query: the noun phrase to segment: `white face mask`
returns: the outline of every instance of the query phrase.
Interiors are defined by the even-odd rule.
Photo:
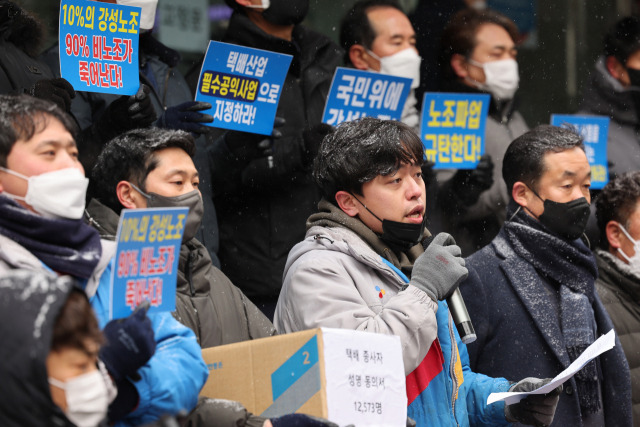
[[[372,52],[368,50],[367,51],[371,56],[380,61],[380,73],[412,79],[411,89],[419,86],[420,82],[420,67],[422,58],[417,54],[414,48],[408,48],[391,55],[380,58]]]
[[[117,4],[131,6],[141,7],[140,29],[145,30],[149,30],[153,28],[155,20],[156,11],[158,0],[117,0]]]
[[[634,255],[630,257],[623,252],[621,248],[618,248],[619,253],[621,254],[624,259],[626,259],[632,272],[636,275],[640,277],[640,241],[634,240],[624,227],[620,224],[618,224],[621,229],[625,235],[634,245]]]
[[[482,63],[469,59],[468,62],[483,69],[486,79],[484,83],[480,83],[467,77],[469,82],[480,89],[490,93],[497,101],[511,100],[519,86],[519,79],[518,64],[516,60],[510,59]]]
[[[79,427],[95,427],[106,417],[109,404],[111,399],[108,386],[101,371],[97,369],[93,371],[70,379],[65,382],[49,377],[49,383],[59,388],[64,390],[67,404],[67,408],[65,414],[69,420]]]
[[[261,4],[259,5],[247,5],[244,7],[250,8],[267,10],[270,6],[270,0],[261,0]]]
[[[73,168],[68,168],[29,177],[0,166],[3,171],[28,181],[27,193],[24,197],[11,194],[5,191],[1,193],[13,199],[23,201],[44,217],[51,218],[81,219],[84,212],[86,192],[89,181],[79,169]]]

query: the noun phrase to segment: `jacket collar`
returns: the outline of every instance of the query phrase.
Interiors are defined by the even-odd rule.
[[[544,310],[545,306],[540,303],[549,297],[539,274],[532,265],[516,254],[505,235],[503,228],[491,244],[500,259],[499,266],[506,276],[509,282],[523,303],[529,314],[533,319],[536,326],[564,368],[568,367],[571,362],[567,353],[563,335],[560,329],[558,318],[554,315],[550,315],[549,311]],[[536,278],[539,280],[526,280],[522,278]]]
[[[111,209],[96,199],[91,199],[85,210],[85,221],[98,230],[102,239],[115,240],[119,221],[119,215]]]
[[[634,91],[625,89],[615,78],[611,76],[606,68],[605,57],[601,56],[598,61],[590,77],[590,81],[585,87],[582,103],[580,109],[592,114],[598,114],[608,116],[618,122],[630,125],[637,126],[640,124],[639,118],[633,98]]]
[[[600,279],[615,286],[627,295],[634,302],[640,301],[640,278],[634,275],[628,265],[624,263],[608,252],[598,249],[596,252],[596,259],[599,271]]]

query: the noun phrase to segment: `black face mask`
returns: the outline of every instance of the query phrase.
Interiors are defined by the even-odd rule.
[[[577,239],[584,233],[590,214],[590,204],[584,197],[565,203],[561,203],[549,200],[543,200],[534,190],[534,194],[544,203],[544,212],[537,218],[545,227],[564,238],[570,241]]]
[[[628,71],[629,78],[631,85],[640,88],[640,70],[637,69],[627,68],[627,73]]]
[[[262,12],[262,16],[270,23],[278,25],[297,25],[306,17],[309,6],[309,0],[271,0],[269,8],[268,8]]]
[[[387,243],[395,251],[405,251],[409,249],[420,242],[424,232],[426,224],[426,214],[423,219],[422,223],[416,224],[405,223],[387,220],[382,220],[382,224],[383,232],[380,238]]]
[[[382,220],[357,198],[355,199],[377,219],[382,222],[383,233],[379,237],[390,246],[393,251],[400,252],[408,250],[412,247],[420,242],[423,236],[426,225],[426,215],[423,215],[423,221],[419,224],[406,223],[388,220],[386,219]]]

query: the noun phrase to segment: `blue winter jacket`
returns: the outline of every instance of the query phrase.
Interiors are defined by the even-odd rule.
[[[139,395],[139,403],[135,410],[119,422],[115,426],[132,426],[145,424],[155,420],[166,414],[175,414],[182,410],[189,412],[196,406],[199,393],[208,376],[208,370],[202,358],[201,349],[192,330],[179,323],[168,311],[148,315],[152,323],[156,341],[156,351],[147,364],[137,371],[142,379],[133,383]],[[110,296],[109,283],[113,264],[111,262],[102,275],[96,292],[90,300],[102,329],[108,321],[109,303]]]
[[[408,416],[415,420],[418,426],[474,426],[489,425],[493,426],[510,425],[504,414],[504,401],[487,406],[487,399],[490,393],[508,391],[510,382],[503,378],[493,378],[471,371],[466,346],[462,341],[454,325],[446,301],[439,301],[436,316],[438,328],[438,337],[419,366],[407,376]],[[408,283],[408,279],[405,275],[385,261],[390,266]]]

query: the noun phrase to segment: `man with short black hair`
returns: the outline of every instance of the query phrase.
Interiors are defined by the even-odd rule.
[[[175,318],[194,331],[202,348],[207,348],[275,335],[274,326],[243,293],[213,264],[205,247],[194,237],[203,215],[202,197],[199,190],[200,177],[192,159],[195,152],[193,136],[183,131],[150,128],[130,131],[110,141],[97,160],[92,173],[92,199],[87,208],[89,221],[104,237],[114,239],[122,209],[136,209],[158,207],[189,207],[189,212],[185,224],[182,244],[179,256]],[[202,398],[189,417],[189,426],[218,424],[239,426],[284,427],[336,427],[322,420],[310,419],[298,413],[270,419],[251,414],[240,403],[219,399]]]
[[[421,175],[422,143],[413,130],[402,122],[386,121],[368,117],[357,121],[343,123],[323,141],[314,166],[314,176],[324,195],[317,211],[307,219],[307,236],[289,254],[275,317],[276,328],[282,333],[320,327],[334,327],[400,336],[407,385],[408,413],[420,426],[485,424],[506,426],[510,420],[535,425],[551,423],[560,390],[547,395],[530,396],[517,404],[498,403],[486,406],[489,393],[503,391],[523,391],[545,382],[536,378],[527,378],[514,384],[503,378],[492,378],[471,372],[465,346],[460,340],[444,301],[468,274],[459,249],[450,235],[442,233],[433,238],[425,228],[425,186]]]
[[[199,190],[200,177],[192,159],[195,152],[194,138],[187,132],[154,128],[131,130],[109,142],[97,160],[92,172],[91,186],[89,192],[90,201],[86,213],[89,223],[99,230],[103,238],[114,240],[122,208],[130,209],[158,207],[189,207],[189,212],[186,222],[179,257],[175,318],[194,331],[201,347],[205,348],[274,335],[275,331],[272,324],[240,290],[218,269],[214,266],[205,248],[195,237],[204,213],[202,197]]]
[[[611,119],[608,132],[607,157],[609,164],[609,173],[613,176],[640,169],[640,138],[637,130],[640,125],[640,18],[632,15],[618,21],[605,36],[602,55],[597,61],[593,72],[585,88],[581,109],[582,113],[607,116]]]
[[[596,289],[612,320],[621,342],[631,370],[632,384],[633,416],[636,424],[640,423],[640,381],[637,376],[640,371],[640,358],[637,350],[640,343],[637,333],[640,328],[640,312],[639,308],[640,294],[640,171],[635,171],[620,175],[610,181],[600,193],[596,202],[596,214],[601,235],[600,246],[595,252],[599,271],[599,276],[596,282]]]
[[[590,170],[581,136],[565,128],[544,125],[529,131],[513,141],[505,154],[502,171],[507,186],[511,191],[507,220],[492,243],[466,259],[470,277],[460,287],[477,334],[477,341],[468,346],[471,368],[486,375],[519,378],[524,376],[553,377],[565,369],[591,344],[601,335],[611,331],[613,325],[595,290],[594,284],[598,273],[592,253],[582,240],[590,210]],[[631,425],[629,368],[617,338],[617,346],[589,363],[566,383],[557,408],[554,425],[589,426],[622,426]]]

